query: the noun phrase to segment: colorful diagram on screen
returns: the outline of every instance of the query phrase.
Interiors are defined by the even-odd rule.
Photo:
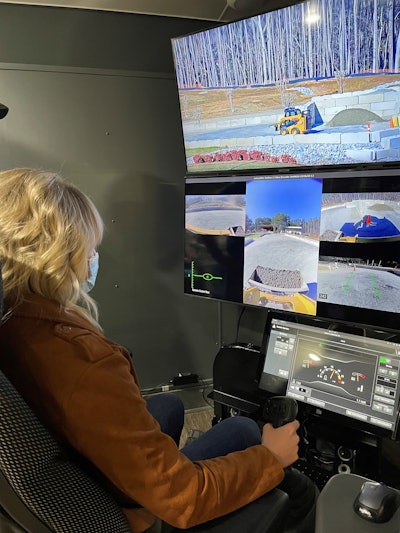
[[[316,390],[322,390],[357,402],[366,405],[370,405],[372,401],[372,392],[374,381],[376,360],[373,358],[367,361],[353,353],[352,348],[343,345],[343,354],[332,348],[328,343],[321,342],[317,343],[312,340],[300,339],[295,362],[295,367],[292,378]]]

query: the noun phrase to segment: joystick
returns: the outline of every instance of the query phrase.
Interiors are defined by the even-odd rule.
[[[276,428],[292,421],[296,418],[298,411],[298,406],[296,400],[293,398],[285,396],[274,396],[267,399],[263,407],[262,416],[263,421],[270,423]]]

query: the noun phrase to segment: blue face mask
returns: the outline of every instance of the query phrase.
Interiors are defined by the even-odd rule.
[[[92,290],[95,284],[99,267],[99,255],[95,250],[93,254],[89,259],[88,272],[89,274],[87,280],[83,284],[83,290],[88,293]]]

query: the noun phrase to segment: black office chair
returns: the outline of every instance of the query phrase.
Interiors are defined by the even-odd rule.
[[[73,463],[64,457],[58,444],[41,424],[1,371],[0,373],[0,504],[3,511],[0,521],[2,533],[7,530],[3,524],[7,524],[10,531],[26,531],[34,533],[65,532],[102,532],[129,533],[131,530],[121,509],[107,492]],[[17,529],[16,523],[23,529]]]
[[[55,440],[48,432],[2,372],[0,370],[0,533],[132,533],[129,525],[121,509],[108,493],[84,471],[68,458]],[[286,494],[276,489],[264,497],[265,513],[269,513],[271,523],[263,533],[281,533],[288,505],[288,499]],[[3,313],[3,305],[0,264],[0,319]],[[230,521],[226,528],[232,533],[234,529]]]
[[[0,373],[0,533],[49,533],[53,532],[78,533],[130,533],[131,529],[121,509],[110,495],[86,473],[66,457],[59,445],[43,426],[2,372]],[[3,313],[3,301],[0,268],[0,319]]]

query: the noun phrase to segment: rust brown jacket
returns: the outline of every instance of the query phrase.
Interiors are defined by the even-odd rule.
[[[126,515],[133,532],[141,532],[151,526],[155,516],[179,528],[187,528],[231,512],[258,498],[279,484],[283,477],[283,470],[273,454],[260,444],[216,459],[193,462],[180,453],[174,441],[160,431],[159,425],[147,410],[129,354],[126,349],[108,339],[86,320],[76,313],[62,309],[58,303],[34,295],[21,304],[0,328],[0,367],[43,422],[66,448],[71,447],[98,469],[109,482],[111,489]]]

